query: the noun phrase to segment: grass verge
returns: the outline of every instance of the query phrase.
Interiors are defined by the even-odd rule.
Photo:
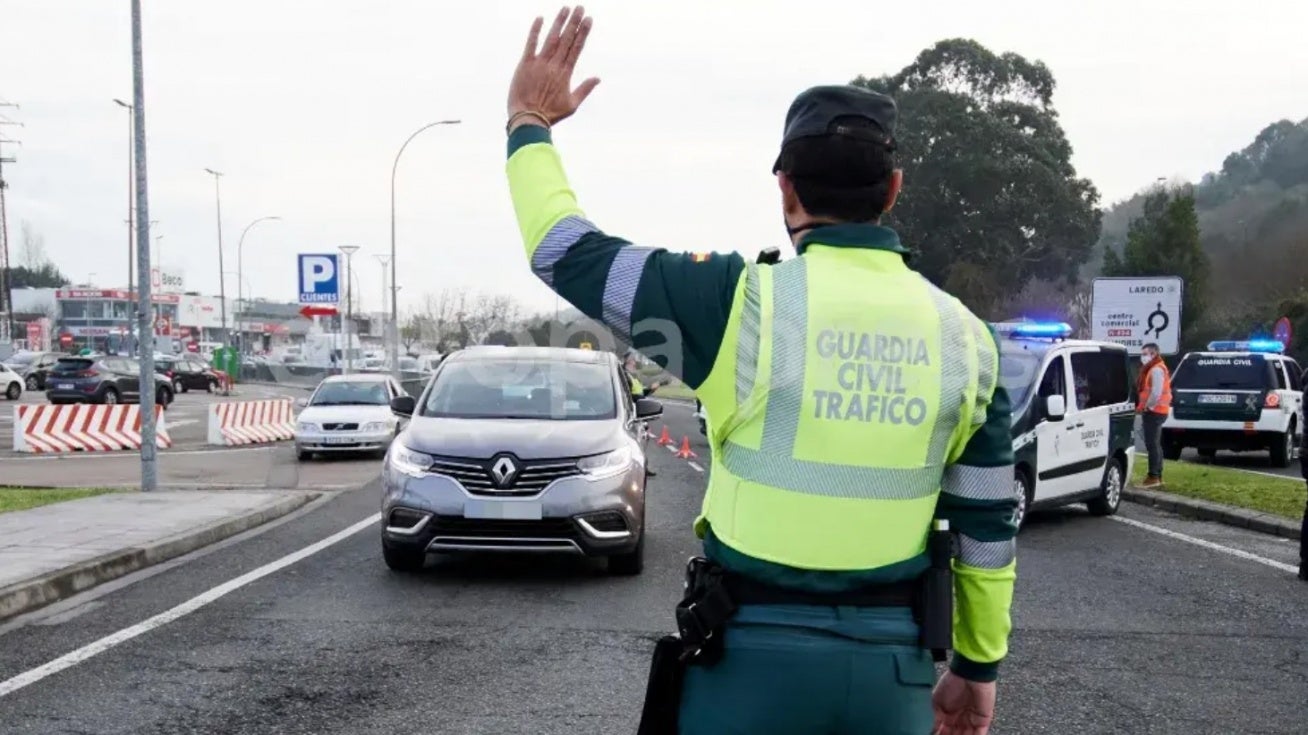
[[[0,487],[0,513],[28,509],[45,505],[115,492],[115,490],[88,488],[43,489],[11,488]]]
[[[1307,493],[1303,479],[1287,477],[1283,479],[1210,465],[1167,461],[1164,468],[1164,486],[1159,490],[1181,496],[1199,499],[1272,514],[1296,520],[1302,518]],[[1137,485],[1145,476],[1145,462],[1136,461],[1134,477]]]

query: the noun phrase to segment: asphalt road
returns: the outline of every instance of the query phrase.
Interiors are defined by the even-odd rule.
[[[376,485],[341,493],[277,525],[61,604],[43,614],[0,628],[0,731],[7,735],[244,733],[634,733],[652,641],[670,629],[683,561],[697,549],[688,527],[701,499],[704,474],[659,448],[649,494],[650,531],[646,573],[636,578],[609,578],[598,563],[539,558],[440,558],[417,576],[391,574],[380,559],[378,527],[365,522],[379,509]],[[1308,588],[1285,570],[1297,553],[1290,542],[1127,506],[1117,519],[1094,519],[1079,508],[1034,515],[1021,538],[1012,656],[1002,667],[998,733],[1303,733],[1308,714]],[[361,523],[362,530],[140,635],[7,694],[5,682]],[[690,434],[696,453],[707,454],[685,407],[671,406],[667,420],[675,438]],[[1219,546],[1212,548],[1164,534],[1169,532]]]
[[[165,422],[176,449],[198,449],[207,445],[208,411],[211,403],[231,401],[305,397],[306,392],[295,388],[260,385],[240,385],[232,396],[225,396],[198,391],[177,394],[176,399],[167,409]],[[13,454],[14,403],[0,398],[0,456]],[[17,403],[32,404],[47,403],[43,392],[25,392]]]

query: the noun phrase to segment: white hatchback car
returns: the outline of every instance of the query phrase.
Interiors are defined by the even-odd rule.
[[[367,452],[383,456],[403,426],[390,409],[391,399],[407,394],[389,375],[373,373],[330,376],[321,382],[310,398],[297,402],[302,409],[297,419],[295,437],[297,456],[300,460],[311,459],[316,453]]]
[[[0,395],[10,400],[18,400],[23,392],[23,378],[16,372],[1,363],[0,364]]]

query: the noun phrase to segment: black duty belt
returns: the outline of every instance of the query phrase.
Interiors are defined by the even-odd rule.
[[[899,582],[852,590],[824,593],[783,588],[763,583],[737,574],[727,573],[722,580],[730,597],[738,605],[786,605],[876,607],[912,607],[917,603],[920,592],[919,581]]]

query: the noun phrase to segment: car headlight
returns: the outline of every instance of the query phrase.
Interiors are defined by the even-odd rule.
[[[389,455],[391,464],[396,470],[416,477],[428,473],[436,459],[431,455],[409,449],[395,442]]]
[[[299,422],[297,425],[297,431],[304,432],[315,432],[318,430],[317,425],[312,423],[306,422]]]
[[[616,450],[603,454],[583,458],[578,461],[577,466],[585,474],[593,478],[603,478],[619,475],[627,470],[632,460],[632,448],[624,446]]]
[[[386,421],[376,421],[363,424],[362,431],[367,432],[376,432],[387,431],[393,428],[393,423]]]

